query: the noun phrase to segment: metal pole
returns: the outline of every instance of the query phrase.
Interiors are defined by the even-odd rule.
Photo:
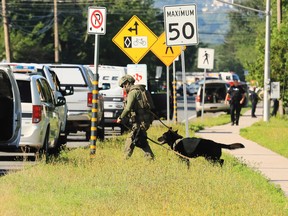
[[[184,111],[185,125],[186,133],[186,137],[189,137],[188,120],[188,115],[187,98],[186,85],[185,64],[185,60],[184,51],[185,47],[183,45],[182,47],[181,56],[182,72],[182,77],[183,89],[184,105]]]
[[[166,88],[167,95],[166,99],[167,105],[167,123],[170,123],[170,93],[169,95],[170,91],[170,87],[169,76],[169,66],[166,66],[166,86],[167,90]]]
[[[98,82],[99,78],[98,73],[98,60],[99,56],[98,52],[99,48],[99,37],[96,33],[95,36],[95,46],[94,63],[95,71],[93,83],[92,102],[92,109],[91,128],[90,147],[90,158],[93,158],[95,155],[96,151],[97,131],[97,123],[98,101]]]
[[[266,11],[257,10],[252,8],[232,3],[230,3],[220,0],[215,0],[226,4],[228,4],[239,7],[249,10],[261,13],[265,13],[266,15],[266,22],[265,41],[265,56],[264,75],[264,89],[263,108],[263,121],[269,121],[269,116],[270,110],[269,112],[270,104],[269,92],[270,90],[270,18],[271,2],[270,0],[266,0]]]
[[[205,94],[206,84],[206,67],[204,70],[204,81],[202,91],[202,107],[201,114],[201,118],[203,118],[204,114],[204,108],[205,100],[206,92]]]
[[[270,84],[270,13],[271,5],[270,0],[266,0],[266,24],[265,43],[265,57],[264,76],[264,107],[263,120],[265,121],[269,121],[269,114],[270,102],[269,98]]]
[[[175,125],[177,122],[177,99],[176,84],[176,74],[175,63],[175,59],[173,62],[173,113],[174,115],[173,116]]]

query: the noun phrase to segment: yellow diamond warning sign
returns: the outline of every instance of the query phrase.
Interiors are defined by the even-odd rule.
[[[173,62],[181,53],[182,47],[180,46],[168,46],[166,45],[165,32],[163,32],[159,37],[158,39],[151,48],[151,50],[166,66],[170,66]]]
[[[112,40],[136,65],[149,51],[152,45],[156,42],[157,38],[157,36],[138,18],[135,14],[122,28],[114,37]]]

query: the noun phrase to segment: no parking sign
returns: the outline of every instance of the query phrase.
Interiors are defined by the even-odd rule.
[[[87,30],[88,34],[98,34],[105,35],[106,33],[106,8],[98,7],[93,7],[93,6],[88,8],[88,17]]]

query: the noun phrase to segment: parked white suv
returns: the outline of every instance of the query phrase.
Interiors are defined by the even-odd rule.
[[[0,150],[9,149],[14,149],[18,148],[20,140],[21,132],[21,105],[20,96],[17,84],[14,75],[8,66],[0,66]]]
[[[21,134],[20,145],[22,151],[29,152],[29,150],[39,152],[39,150],[43,150],[47,155],[50,150],[58,149],[57,148],[59,145],[58,141],[60,133],[61,123],[58,111],[55,107],[62,106],[65,102],[65,97],[60,98],[59,96],[57,103],[52,90],[45,77],[39,75],[25,74],[14,73],[19,89],[21,98],[22,112],[22,129]]]
[[[56,73],[48,66],[43,64],[27,63],[13,63],[13,64],[12,68],[14,73],[16,72],[25,73],[34,73],[42,76],[46,78],[53,92],[54,96],[56,100],[60,97],[60,98],[72,95],[74,92],[73,86],[68,86],[70,85],[65,86],[65,90],[61,89],[59,80]],[[56,108],[58,111],[60,117],[61,125],[61,131],[60,138],[59,140],[61,144],[65,144],[67,141],[67,139],[66,127],[68,107],[66,103],[61,106],[57,106]]]

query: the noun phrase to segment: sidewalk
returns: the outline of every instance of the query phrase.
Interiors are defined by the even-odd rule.
[[[233,155],[240,160],[245,163],[250,167],[259,171],[271,182],[277,185],[279,185],[284,192],[287,197],[288,195],[288,159],[275,153],[272,151],[261,146],[256,143],[251,141],[244,138],[239,135],[241,127],[242,128],[248,127],[258,121],[263,120],[263,111],[262,107],[257,107],[256,112],[257,118],[251,118],[251,112],[250,110],[240,117],[239,126],[231,126],[230,123],[225,125],[208,128],[200,131],[196,133],[196,136],[208,139],[227,144],[239,142],[245,145],[245,149],[238,149],[234,151],[225,150],[225,152],[229,153]]]

